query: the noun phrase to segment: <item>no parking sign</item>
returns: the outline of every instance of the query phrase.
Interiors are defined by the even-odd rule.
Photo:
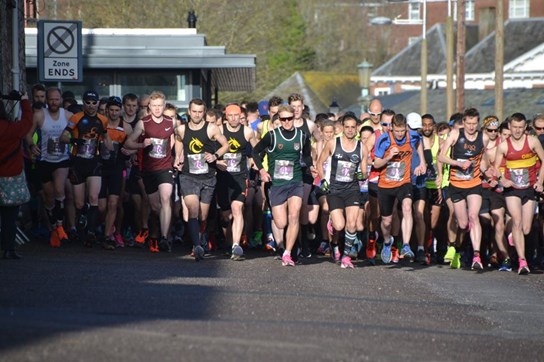
[[[62,21],[58,20],[52,21],[42,20],[38,22],[38,65],[39,81],[44,82],[58,81],[63,82],[80,82],[83,80],[82,47],[82,25],[81,21]]]

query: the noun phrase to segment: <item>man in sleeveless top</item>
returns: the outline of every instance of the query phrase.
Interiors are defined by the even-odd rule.
[[[248,168],[247,151],[248,144],[253,148],[257,143],[254,133],[252,129],[241,124],[239,117],[241,113],[240,106],[233,104],[226,107],[225,114],[228,121],[220,127],[221,132],[227,140],[229,146],[228,150],[217,164],[218,171],[217,176],[217,199],[222,212],[221,218],[222,226],[227,229],[227,240],[232,240],[232,260],[241,260],[244,251],[240,245],[240,241],[244,227],[244,216],[243,209],[247,191]]]
[[[504,188],[504,192],[507,208],[512,220],[512,239],[518,255],[518,274],[528,274],[530,270],[525,257],[525,242],[531,231],[536,201],[536,192],[541,193],[543,189],[544,171],[544,151],[540,142],[536,137],[525,134],[527,123],[525,116],[520,113],[514,113],[509,120],[511,135],[506,141],[501,143],[498,147],[494,165],[499,175],[497,179]],[[505,162],[504,174],[500,174],[499,168],[504,157]]]
[[[193,253],[196,261],[202,260],[204,256],[204,249],[201,245],[199,233],[203,233],[206,229],[206,222],[216,183],[216,162],[228,151],[229,145],[217,125],[203,121],[206,110],[205,102],[200,99],[192,99],[189,104],[189,120],[187,124],[182,124],[176,128],[176,168],[181,171],[179,175],[179,180],[184,201],[188,211],[188,230],[193,246]],[[216,151],[216,141],[221,146]]]
[[[382,260],[386,264],[391,261],[393,240],[391,229],[395,201],[400,202],[402,210],[402,221],[401,226],[403,246],[399,254],[406,259],[414,259],[414,254],[409,245],[413,227],[412,204],[412,196],[413,192],[411,180],[412,172],[412,156],[415,151],[419,154],[420,164],[413,169],[413,174],[417,176],[425,174],[426,168],[424,160],[422,142],[418,133],[407,129],[407,120],[402,114],[396,114],[393,119],[391,131],[379,137],[376,144],[374,167],[380,170],[378,185],[378,199],[381,216],[381,228],[384,238],[384,242],[381,254]]]
[[[356,138],[357,132],[357,119],[352,115],[347,115],[342,118],[343,132],[341,136],[327,141],[317,162],[317,169],[321,179],[325,177],[323,165],[330,156],[330,169],[329,192],[326,197],[333,227],[337,233],[345,230],[345,245],[343,255],[341,259],[341,269],[354,268],[349,254],[358,254],[351,249],[355,247],[357,235],[357,219],[359,211],[360,195],[359,180],[356,176],[358,169],[362,179],[366,179],[368,154],[365,146]]]
[[[75,114],[71,118],[60,139],[61,143],[72,143],[72,163],[69,174],[70,181],[73,187],[76,210],[77,225],[79,237],[87,247],[91,247],[96,240],[95,232],[98,220],[98,197],[101,186],[101,165],[98,161],[98,146],[101,141],[105,142],[107,148],[112,150],[113,146],[111,139],[106,131],[107,119],[103,116],[97,113],[99,97],[97,91],[89,90],[83,94],[83,111]],[[110,245],[103,244],[104,249],[112,249]],[[88,204],[84,201],[88,194]]]
[[[304,192],[303,188],[301,158],[314,174],[317,174],[312,164],[310,139],[300,130],[294,126],[294,110],[291,106],[281,105],[278,111],[281,127],[275,129],[265,135],[253,149],[253,158],[256,166],[259,170],[261,178],[264,182],[272,182],[269,192],[269,199],[272,209],[273,222],[277,225],[278,232],[275,236],[278,246],[283,244],[283,231],[287,227],[285,249],[282,258],[282,266],[294,266],[295,264],[291,256],[292,251],[299,233],[299,220]],[[263,167],[262,160],[265,152],[268,156],[268,172]]]
[[[483,270],[483,265],[480,256],[480,248],[482,232],[479,216],[482,200],[481,174],[485,174],[487,178],[493,176],[484,152],[489,141],[489,137],[478,130],[479,113],[475,108],[466,109],[463,115],[463,128],[451,130],[439,154],[438,161],[450,165],[450,180],[449,193],[454,205],[454,211],[458,227],[458,233],[463,237],[469,229],[474,253],[471,269],[476,270]],[[459,254],[460,243],[456,247]],[[448,151],[451,146],[451,157]]]
[[[36,168],[42,185],[45,207],[51,227],[50,246],[58,247],[69,239],[62,224],[65,217],[65,191],[70,163],[69,146],[65,143],[60,142],[60,138],[72,114],[61,107],[62,103],[61,92],[59,88],[49,88],[46,92],[46,99],[47,107],[35,111],[33,117],[33,125],[26,137],[26,141],[29,148],[29,153],[36,158]],[[36,130],[38,134],[38,143],[34,144],[33,135]]]
[[[125,146],[130,149],[143,149],[141,161],[142,178],[153,216],[150,219],[153,223],[149,233],[149,251],[156,253],[160,250],[171,252],[172,243],[168,237],[171,223],[171,198],[173,187],[173,168],[174,162],[171,151],[174,144],[174,136],[175,120],[163,115],[166,101],[163,92],[155,91],[149,95],[149,114],[138,121],[134,130],[127,139]]]

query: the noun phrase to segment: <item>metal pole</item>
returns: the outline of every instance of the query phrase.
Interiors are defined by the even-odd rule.
[[[20,91],[20,70],[19,61],[20,63],[19,54],[19,5],[18,0],[14,0],[15,6],[12,10],[12,67],[13,85],[12,89]]]
[[[426,25],[426,0],[422,0],[423,6],[422,29],[421,54],[421,94],[420,92],[421,100],[421,115],[427,113],[427,72],[428,68],[427,61],[427,52]]]
[[[494,108],[495,114],[500,121],[504,118],[503,101],[503,88],[504,76],[503,72],[504,64],[504,25],[503,0],[496,0],[496,26],[495,45],[496,43],[495,52],[495,104]]]
[[[446,46],[447,50],[446,57],[446,96],[447,100],[446,117],[450,117],[454,112],[453,72],[454,50],[454,40],[453,23],[453,19],[451,11],[451,0],[448,0],[448,15],[446,25]]]
[[[464,108],[464,92],[465,70],[464,59],[466,46],[465,43],[466,34],[465,36],[465,0],[458,0],[457,5],[457,60],[456,89],[457,96],[456,99],[456,108],[457,112],[463,112]]]

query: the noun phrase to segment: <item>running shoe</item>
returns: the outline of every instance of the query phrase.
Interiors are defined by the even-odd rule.
[[[418,249],[417,252],[416,261],[421,264],[423,265],[427,264],[427,257],[424,250],[420,249]]]
[[[172,251],[172,242],[166,238],[165,237],[161,237],[161,238],[158,245],[160,251],[171,253]]]
[[[119,233],[115,233],[113,234],[113,238],[115,241],[115,246],[118,248],[123,248],[125,247],[125,243],[122,237]]]
[[[480,256],[474,256],[472,260],[471,270],[483,270],[483,267]]]
[[[148,229],[143,229],[139,231],[135,238],[135,243],[140,246],[144,246],[143,245],[148,237],[149,236],[149,232]]]
[[[241,237],[241,244],[243,248],[248,248],[249,246],[248,238],[247,238],[246,234],[242,234]]]
[[[132,231],[130,225],[127,229],[126,227],[125,230],[123,232],[123,238],[125,245],[130,247],[134,246],[134,236],[132,233]]]
[[[197,245],[196,247],[195,245],[193,252],[195,260],[195,261],[199,261],[203,259],[204,257],[204,250],[201,245]]]
[[[329,217],[329,219],[327,223],[327,229],[330,236],[331,234],[331,237],[334,233],[333,224],[332,226],[332,221]]]
[[[455,256],[456,252],[456,250],[454,246],[449,246],[446,253],[444,257],[444,262],[451,262]]]
[[[489,259],[488,266],[490,268],[499,268],[500,264],[496,255],[491,255]]]
[[[275,252],[277,249],[277,245],[274,239],[272,238],[273,239],[268,238],[268,241],[266,245],[265,246],[266,250],[273,252]]]
[[[369,239],[367,244],[366,247],[366,255],[367,259],[374,259],[376,256],[376,240],[372,239]]]
[[[355,244],[349,247],[346,244],[345,248],[348,248],[348,256],[351,258],[356,259],[358,255],[358,250],[356,245]]]
[[[262,238],[263,234],[262,231],[255,231],[251,240],[250,241],[250,247],[253,248],[257,248],[261,246],[262,244]]]
[[[236,244],[235,243],[232,247],[231,254],[231,260],[238,261],[243,259],[243,253],[244,255],[243,249],[240,245]]]
[[[339,248],[336,244],[333,248],[333,251],[332,256],[335,262],[336,262],[340,261],[341,257],[340,250],[339,252]]]
[[[295,262],[292,259],[290,254],[284,254],[282,257],[282,266],[295,266]]]
[[[400,252],[400,257],[405,259],[412,260],[416,257],[408,244],[404,244]]]
[[[329,243],[326,241],[322,241],[320,244],[320,245],[317,250],[317,254],[320,255],[325,255],[327,252],[329,248]]]
[[[393,246],[391,248],[391,252],[392,256],[391,258],[391,262],[395,264],[399,263],[399,252],[397,247]]]
[[[450,263],[450,267],[453,269],[460,269],[461,267],[461,254],[459,253],[455,253]]]
[[[504,259],[499,268],[499,271],[505,271],[509,272],[512,271],[512,266],[511,259],[509,258],[505,258],[507,259]]]
[[[350,256],[349,256],[346,255],[341,258],[341,268],[344,269],[354,269],[354,265],[352,264]]]
[[[519,262],[518,275],[526,275],[530,273],[530,270],[526,260],[524,259],[519,259]]]
[[[158,253],[159,251],[158,240],[154,238],[150,237],[152,238],[149,238],[149,251],[153,253]]]
[[[384,264],[388,264],[391,262],[392,256],[392,250],[393,238],[391,237],[389,243],[383,243],[383,247],[381,253],[381,259]]]
[[[68,241],[69,238],[64,229],[62,225],[58,225],[56,229],[56,231],[58,235],[60,242],[64,242]]]
[[[508,242],[511,247],[514,247],[513,237],[512,233],[509,233],[507,238]]]
[[[56,229],[55,229],[51,231],[50,236],[50,246],[54,248],[57,248],[61,246],[60,238]]]

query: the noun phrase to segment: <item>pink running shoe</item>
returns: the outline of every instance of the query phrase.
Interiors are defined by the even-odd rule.
[[[282,256],[282,266],[295,266],[295,262],[294,262],[289,254],[286,254]]]
[[[122,237],[119,233],[115,233],[114,232],[113,237],[115,241],[115,246],[119,248],[124,248],[125,246],[125,245],[124,241]]]
[[[524,259],[519,259],[519,262],[518,275],[526,275],[530,273],[530,269],[529,268],[526,260]]]
[[[471,269],[474,270],[483,270],[483,266],[481,261],[480,256],[474,256],[473,259]]]
[[[349,256],[343,256],[341,259],[341,268],[344,269],[350,269],[348,268],[354,269],[354,265],[352,264],[351,259]]]
[[[341,255],[338,247],[337,245],[333,247],[333,255],[332,253],[335,262],[336,262],[340,261]]]
[[[329,219],[327,223],[327,229],[330,236],[331,234],[331,237],[334,233],[333,224],[332,226],[332,221],[329,217]]]

